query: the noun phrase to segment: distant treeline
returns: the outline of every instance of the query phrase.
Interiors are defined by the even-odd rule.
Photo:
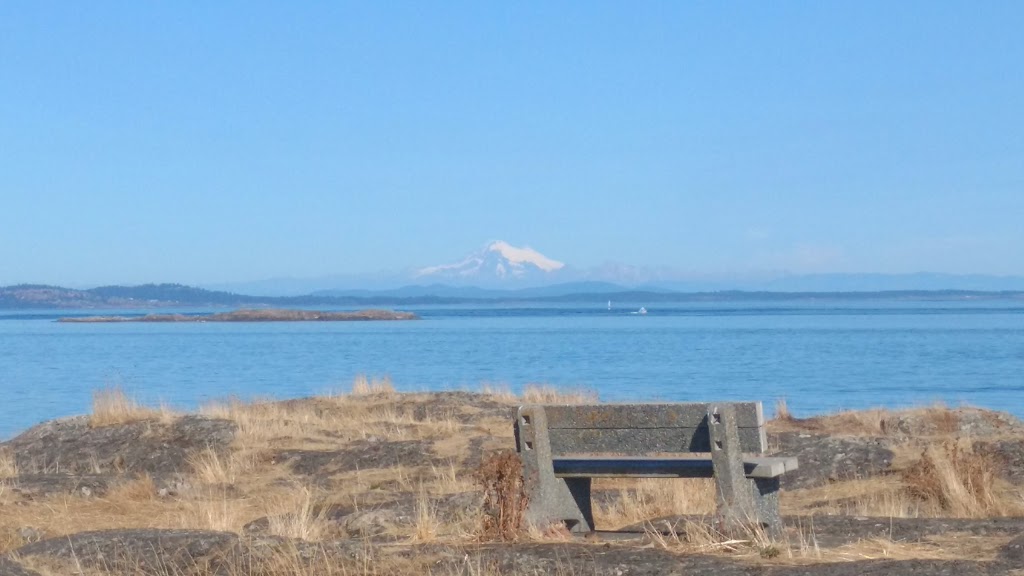
[[[847,300],[914,300],[937,301],[972,300],[1024,300],[1024,291],[1006,291],[994,292],[961,290],[858,292],[759,292],[743,291],[685,292],[630,290],[540,295],[496,291],[484,296],[436,296],[422,293],[424,287],[409,287],[419,293],[403,297],[400,289],[377,295],[363,291],[360,296],[330,295],[313,295],[280,297],[243,295],[176,284],[148,284],[137,286],[106,286],[82,290],[54,286],[26,284],[0,287],[0,309],[83,308],[131,308],[273,306],[341,306],[526,303],[593,302],[607,301],[654,303],[678,302],[779,301]],[[450,293],[451,287],[443,287]]]

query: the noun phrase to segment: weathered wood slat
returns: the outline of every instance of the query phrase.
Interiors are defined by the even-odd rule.
[[[632,455],[663,453],[711,452],[710,436],[707,426],[696,428],[654,428],[548,429],[551,452],[554,457],[576,453],[598,453]],[[759,453],[764,452],[763,437],[763,430],[759,428],[738,428],[742,452]]]
[[[659,428],[697,428],[705,424],[709,403],[655,403],[649,404],[552,405],[544,406],[547,416],[549,429]],[[736,417],[736,424],[739,428],[764,426],[764,420],[760,402],[734,402]]]
[[[610,457],[588,458],[557,458],[553,460],[554,476],[563,478],[582,477],[606,477],[705,478],[713,476],[712,459],[707,457],[659,458],[620,458]],[[749,478],[775,478],[795,469],[797,458],[743,457],[744,475]]]

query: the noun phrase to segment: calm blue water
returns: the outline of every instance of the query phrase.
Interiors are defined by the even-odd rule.
[[[1024,418],[1024,301],[969,302],[727,303],[649,305],[646,317],[629,313],[641,305],[623,304],[608,312],[604,305],[572,304],[544,307],[410,307],[424,318],[417,322],[133,324],[59,324],[53,319],[76,312],[0,312],[0,438],[6,438],[42,420],[89,411],[92,390],[118,384],[143,401],[190,409],[207,400],[228,396],[287,398],[348,389],[355,374],[390,375],[399,390],[479,389],[482,383],[503,384],[516,391],[529,382],[594,389],[603,400],[656,400],[761,399],[769,407],[782,396],[797,416],[849,408],[927,404],[937,401],[997,408]]]

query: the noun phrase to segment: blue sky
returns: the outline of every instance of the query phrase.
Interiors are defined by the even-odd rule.
[[[504,239],[582,268],[611,261],[704,274],[742,275],[764,271],[1024,274],[1024,2],[532,2],[518,3],[448,2],[90,2],[0,2],[0,283],[41,282],[74,285],[171,281],[195,284],[369,272],[453,261],[492,239]]]

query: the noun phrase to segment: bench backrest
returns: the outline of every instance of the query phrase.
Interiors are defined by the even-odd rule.
[[[524,405],[518,409],[516,424],[517,449],[521,452],[533,449],[533,445],[542,434],[552,457],[593,454],[612,454],[639,456],[660,453],[708,453],[712,451],[708,423],[709,412],[714,413],[715,407],[727,404],[734,406],[741,451],[748,453],[764,453],[767,449],[765,424],[761,402],[724,402],[718,403],[603,404],[583,405]]]

